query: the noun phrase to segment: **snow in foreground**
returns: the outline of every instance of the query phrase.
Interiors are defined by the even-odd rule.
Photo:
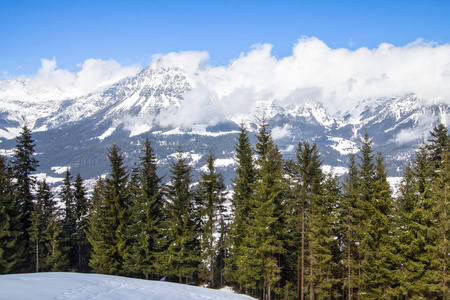
[[[222,290],[215,290],[199,287],[166,282],[142,280],[115,276],[91,274],[67,273],[37,273],[32,274],[0,275],[0,299],[32,299],[34,300],[45,299],[137,299],[173,300],[174,299],[195,300],[199,299],[204,300],[214,299],[233,300],[248,300],[253,298],[243,295],[235,294],[231,292]]]

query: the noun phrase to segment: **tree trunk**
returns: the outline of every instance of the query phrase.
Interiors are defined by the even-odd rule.
[[[297,299],[300,299],[301,297],[300,295],[302,290],[301,287],[301,256],[300,256],[297,251],[297,296],[298,294]]]
[[[78,242],[78,270],[79,272],[83,271],[81,269],[81,245],[79,239]]]
[[[300,299],[303,300],[304,300],[304,266],[305,260],[304,253],[305,229],[305,201],[303,198],[302,207],[302,236],[301,255],[301,295]]]
[[[352,294],[351,273],[351,207],[349,203],[348,205],[348,251],[348,299],[351,300],[352,300],[353,296]]]
[[[315,234],[311,233],[311,229],[310,227],[309,234],[309,239],[310,259],[310,300],[315,300],[315,284],[314,273],[315,263],[314,250],[313,243],[314,235]],[[311,202],[310,209],[310,218],[314,220],[313,210],[313,206]],[[312,227],[311,223],[310,226]],[[312,220],[309,221],[312,222]]]
[[[39,271],[39,244],[37,239],[36,244],[36,273],[40,272]]]
[[[446,222],[447,214],[446,208],[447,202],[447,186],[445,181],[444,183],[444,227],[443,225],[444,231],[444,250],[443,273],[443,300],[446,300],[446,271],[447,265],[446,267],[447,255],[446,234],[447,226]]]

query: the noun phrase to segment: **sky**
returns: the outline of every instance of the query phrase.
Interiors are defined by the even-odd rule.
[[[378,0],[257,1],[169,1],[60,0],[50,1],[0,0],[0,107],[8,101],[60,101],[77,98],[137,73],[144,67],[157,68],[177,67],[183,69],[191,87],[183,96],[182,108],[161,113],[158,122],[163,126],[177,126],[192,123],[215,123],[229,119],[240,120],[258,106],[258,101],[278,101],[282,106],[297,105],[313,102],[321,102],[329,115],[358,114],[361,108],[386,98],[397,97],[413,94],[423,102],[450,104],[450,1]]]
[[[363,47],[374,49],[384,42],[397,46],[403,46],[420,39],[442,45],[450,43],[450,1],[418,1],[414,0],[342,1],[263,1],[194,1],[151,1],[79,0],[75,1],[57,0],[26,1],[22,0],[0,0],[0,79],[10,79],[21,75],[32,76],[42,68],[42,59],[56,62],[56,68],[76,72],[82,69],[83,63],[90,59],[116,62],[125,67],[135,66],[144,67],[152,63],[154,55],[185,51],[207,51],[208,57],[205,63],[211,66],[225,66],[245,53],[251,51],[256,44],[273,44],[271,54],[278,59],[292,55],[293,48],[301,37],[316,37],[332,49],[343,48],[354,50]]]

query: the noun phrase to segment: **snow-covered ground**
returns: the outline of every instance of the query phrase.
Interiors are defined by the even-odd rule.
[[[116,299],[124,300],[129,299],[170,300],[180,299],[187,300],[213,300],[217,299],[230,300],[246,300],[255,299],[248,296],[236,294],[232,292],[224,290],[216,290],[193,286],[166,282],[142,280],[123,277],[105,275],[70,273],[37,273],[31,274],[0,275],[0,299],[19,299],[23,300],[28,299],[38,300],[43,299]]]

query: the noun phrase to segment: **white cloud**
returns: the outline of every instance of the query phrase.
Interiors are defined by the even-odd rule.
[[[287,124],[282,127],[274,127],[272,130],[272,136],[274,140],[282,139],[283,137],[292,135],[291,134],[291,126],[288,124]]]
[[[162,125],[184,125],[188,123],[215,123],[228,117],[240,121],[242,116],[250,113],[255,102],[263,100],[276,100],[282,104],[300,104],[313,101],[321,101],[330,113],[350,111],[361,101],[368,103],[382,97],[402,96],[407,93],[414,93],[420,98],[450,102],[450,45],[439,45],[418,40],[410,44],[399,47],[384,43],[373,49],[359,48],[354,50],[344,49],[333,49],[317,38],[303,37],[294,45],[290,56],[279,58],[272,54],[272,45],[268,44],[256,45],[226,66],[213,67],[208,65],[209,53],[202,51],[187,51],[162,55],[155,55],[151,68],[170,67],[177,67],[185,69],[192,89],[185,94],[181,109],[164,112],[157,120]],[[95,59],[88,59],[80,65],[80,70],[74,72],[64,69],[59,69],[55,59],[49,60],[43,59],[41,68],[34,77],[0,81],[0,98],[41,99],[61,99],[81,95],[130,75],[136,74],[139,70],[138,66],[124,67],[112,60],[106,61]]]
[[[383,97],[402,96],[408,93],[415,93],[419,98],[440,100],[450,102],[450,45],[438,45],[418,40],[410,44],[400,47],[384,43],[375,49],[361,48],[355,50],[343,49],[332,49],[322,41],[316,38],[301,38],[293,48],[292,55],[280,59],[272,55],[272,44],[255,45],[248,53],[241,54],[239,58],[232,60],[228,66],[212,67],[205,65],[208,57],[207,53],[194,51],[190,52],[171,53],[166,56],[158,56],[154,66],[169,63],[188,67],[193,87],[186,95],[182,110],[177,112],[176,116],[168,116],[164,118],[164,123],[181,123],[188,120],[205,122],[248,113],[254,101],[276,99],[282,103],[297,104],[312,101],[321,101],[329,112],[349,111],[355,108],[355,104],[362,101],[370,102]]]
[[[55,57],[51,60],[45,59],[41,59],[41,66],[36,75],[26,78],[24,77],[2,81],[0,81],[0,96],[3,98],[15,98],[23,100],[33,100],[38,101],[50,99],[56,100],[84,95],[96,89],[113,83],[121,79],[135,74],[140,70],[140,66],[132,66],[124,67],[115,61],[111,60],[106,61],[99,59],[88,59],[78,66],[82,69],[76,72],[72,72],[66,69],[58,69]]]
[[[416,144],[420,143],[422,139],[427,140],[430,135],[430,128],[431,128],[440,123],[447,124],[448,120],[447,120],[450,116],[435,116],[431,114],[425,114],[418,116],[415,127],[407,128],[402,130],[395,136],[394,141],[400,144],[405,144],[412,143]]]

